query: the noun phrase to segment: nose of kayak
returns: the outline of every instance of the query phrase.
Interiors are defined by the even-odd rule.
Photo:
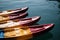
[[[35,27],[31,28],[30,29],[33,34],[36,33],[44,31],[53,27],[55,25],[53,24],[45,24],[43,25],[39,25],[41,26],[37,25]]]

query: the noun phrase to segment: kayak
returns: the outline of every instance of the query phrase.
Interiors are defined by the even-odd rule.
[[[41,19],[41,16],[33,16],[35,17],[31,17],[20,19],[21,20],[32,20],[26,25],[32,25],[37,22]]]
[[[22,13],[20,14],[12,14],[8,16],[0,16],[0,23],[3,23],[9,20],[11,20],[19,18],[23,18],[27,16],[29,14],[27,13]]]
[[[29,25],[37,22],[37,20],[38,22],[41,17],[40,16],[36,16],[34,17],[29,18],[17,19],[12,21],[12,20],[7,21],[6,23],[0,24],[0,29],[6,28],[10,27],[8,28],[12,27],[16,27],[22,25]]]
[[[20,13],[22,14],[17,14],[9,15],[10,20],[18,19],[19,17],[19,19],[22,18],[26,17],[28,14],[29,13]]]
[[[23,7],[25,8],[21,8],[13,10],[8,10],[0,12],[0,16],[7,16],[14,13],[15,14],[23,13],[27,11],[28,9],[28,7]]]
[[[23,39],[27,39],[28,37],[31,38],[35,35],[37,34],[35,33],[42,33],[48,30],[51,30],[54,26],[54,24],[45,24],[41,25],[35,25],[31,26],[19,27],[11,28],[3,29],[4,31],[4,37],[2,38],[13,38],[18,39],[16,38]]]

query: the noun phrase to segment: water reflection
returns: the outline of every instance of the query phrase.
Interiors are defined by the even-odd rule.
[[[48,0],[51,1],[56,1],[60,2],[60,0]]]
[[[58,7],[60,8],[60,3]]]
[[[51,1],[55,1],[59,2],[58,8],[60,8],[60,0],[48,0]]]
[[[53,38],[53,36],[51,32],[49,32],[47,33],[42,35],[38,35],[32,38],[31,40],[47,40]]]
[[[60,5],[59,3],[58,8],[60,9]],[[59,10],[59,14],[60,14],[60,10]]]
[[[60,0],[48,0],[51,1],[57,1],[59,3],[58,5],[59,11],[60,9]],[[60,14],[60,10],[59,12],[56,14]]]

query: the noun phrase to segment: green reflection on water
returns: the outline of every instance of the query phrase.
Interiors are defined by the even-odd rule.
[[[46,33],[42,35],[38,35],[32,38],[31,40],[47,40],[53,37],[52,33],[48,32],[49,33]]]

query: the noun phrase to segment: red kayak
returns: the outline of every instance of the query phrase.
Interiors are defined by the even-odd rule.
[[[24,20],[31,20],[30,23],[29,21],[27,25],[31,25],[37,22],[41,19],[41,16],[33,16],[35,17],[26,18],[20,19],[21,21]]]
[[[27,13],[23,13],[19,14],[13,14],[9,15],[9,17],[12,21],[13,18],[13,20],[19,18],[23,18],[27,16],[29,14]]]
[[[23,7],[25,8],[21,8],[13,10],[9,10],[0,12],[0,16],[7,16],[13,13],[16,14],[23,13],[27,11],[28,9],[28,7]]]
[[[19,39],[17,38],[22,39],[26,39],[31,38],[35,35],[34,34],[36,35],[36,33],[42,33],[48,30],[51,30],[53,28],[54,24],[42,24],[44,25],[40,25],[30,26],[20,27],[12,28],[4,29],[4,37],[7,38],[12,38]],[[30,27],[30,28],[29,29],[29,27]],[[11,33],[12,33],[12,34],[11,35]]]
[[[38,33],[42,33],[47,31],[53,28],[54,26],[54,24],[42,24],[44,25],[40,25],[30,26],[31,29],[30,29],[33,34]]]
[[[7,21],[6,23],[0,24],[0,29],[3,28],[9,28],[7,27],[11,28],[9,27],[14,27],[22,25],[30,25],[37,22],[41,17],[40,16],[36,16],[34,17],[28,18],[18,19],[11,21]]]

